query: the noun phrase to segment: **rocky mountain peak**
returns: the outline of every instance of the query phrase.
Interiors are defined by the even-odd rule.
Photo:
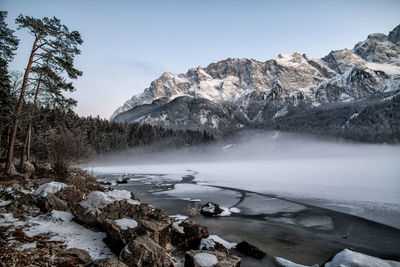
[[[399,25],[396,27],[389,33],[388,38],[391,42],[399,46],[400,46],[400,25]]]
[[[353,66],[357,64],[363,64],[365,61],[360,57],[353,53],[349,50],[346,48],[344,49],[332,51],[326,56],[321,59],[326,62],[330,68],[340,74],[342,74],[348,69]]]
[[[349,103],[385,94],[394,94],[400,90],[400,48],[390,40],[396,40],[399,29],[391,31],[390,38],[380,33],[370,34],[365,41],[359,42],[352,50],[344,49],[331,51],[328,55],[320,59],[296,52],[291,54],[279,54],[276,58],[263,62],[252,59],[240,58],[229,58],[210,64],[206,67],[191,68],[186,73],[180,74],[164,73],[139,95],[133,97],[114,113],[112,119],[122,122],[145,122],[160,126],[176,129],[207,130],[215,134],[227,132],[247,126],[261,126],[270,124],[279,118],[286,116],[291,109],[310,109],[330,103],[332,104]]]
[[[381,33],[375,33],[369,35],[366,40],[363,41],[356,44],[352,51],[353,52],[358,55],[365,60],[378,63],[386,63],[391,64],[400,65],[400,47],[389,40],[387,36]],[[391,35],[393,36],[397,33],[395,32]]]

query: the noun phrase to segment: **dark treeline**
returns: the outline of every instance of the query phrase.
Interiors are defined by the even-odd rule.
[[[286,131],[335,136],[361,142],[374,143],[400,143],[400,96],[398,93],[391,96],[389,95],[385,101],[385,94],[377,98],[366,99],[349,103],[345,103],[328,105],[312,108],[299,106],[297,107],[290,107],[286,116],[278,119],[269,127],[275,129]]]
[[[100,156],[105,154],[109,154],[121,151],[134,150],[135,148],[152,145],[157,147],[157,149],[171,149],[182,146],[199,144],[209,142],[215,138],[206,132],[194,131],[172,130],[140,123],[125,124],[107,120],[96,117],[80,117],[71,110],[65,111],[48,107],[39,107],[32,121],[31,150],[33,160],[47,160],[49,151],[49,138],[52,133],[60,134],[67,131],[73,132],[76,137],[83,137],[86,141],[92,151],[92,156]],[[28,122],[24,119],[20,124],[21,128],[18,132],[15,150],[17,156],[22,152],[24,135],[22,130],[25,129]],[[1,157],[5,156],[11,129],[3,127],[1,134],[3,137],[1,140]],[[32,107],[32,103],[24,104],[24,110],[30,110]]]

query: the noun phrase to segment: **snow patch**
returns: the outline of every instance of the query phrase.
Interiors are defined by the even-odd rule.
[[[206,253],[199,253],[194,256],[194,258],[195,262],[202,267],[211,267],[216,265],[217,263],[218,265],[218,260],[216,256],[212,254]]]
[[[278,111],[273,117],[274,119],[277,118],[281,117],[287,114],[288,112],[288,110],[286,106],[285,107]]]
[[[210,250],[214,248],[216,244],[215,243],[212,239],[208,238],[204,239],[202,239],[200,243],[199,248],[201,250],[203,250],[204,247],[206,250]]]
[[[94,232],[72,221],[74,217],[73,215],[67,212],[59,211],[53,211],[51,213],[36,217],[30,217],[28,221],[29,225],[24,230],[25,234],[29,237],[44,233],[48,233],[53,234],[49,241],[64,241],[68,248],[77,248],[87,250],[92,258],[94,259],[110,257],[116,257],[109,249],[103,241],[106,236],[106,234],[102,232]]]
[[[79,203],[82,207],[86,208],[87,212],[92,214],[96,214],[101,213],[101,209],[112,203],[116,201],[125,200],[131,204],[140,204],[140,202],[135,200],[131,199],[131,193],[125,190],[114,190],[106,192],[94,191],[89,194],[85,199]]]
[[[139,225],[138,224],[135,220],[126,218],[121,219],[115,220],[115,223],[123,230],[125,230],[135,228]]]
[[[217,235],[209,235],[209,237],[208,238],[223,245],[226,249],[230,249],[236,246],[238,244],[236,243],[232,243],[227,241],[223,239]]]
[[[58,182],[51,182],[49,183],[43,184],[36,190],[34,194],[39,197],[47,197],[49,193],[50,194],[54,194],[58,192],[67,186],[66,184]]]
[[[388,75],[400,75],[400,67],[398,66],[388,64],[384,64],[369,62],[368,61],[365,65],[369,68],[376,71],[380,71],[384,72]]]
[[[13,202],[10,200],[0,200],[0,207],[6,206],[10,204],[11,203]]]
[[[240,213],[241,211],[241,210],[235,207],[233,207],[228,210],[232,213]]]
[[[179,233],[184,234],[184,227],[180,225],[182,222],[182,220],[178,220],[180,221],[173,222],[172,227],[179,232]]]
[[[223,206],[219,207],[223,210],[218,216],[223,216],[221,217],[230,216],[231,214],[230,209],[226,207],[221,207]]]
[[[174,215],[170,215],[169,217],[174,218],[178,220],[185,220],[189,217],[184,215],[178,214]]]
[[[16,250],[21,251],[31,248],[35,248],[37,247],[37,243],[35,242],[31,243],[24,244],[16,248]]]

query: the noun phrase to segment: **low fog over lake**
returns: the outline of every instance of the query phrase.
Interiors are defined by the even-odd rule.
[[[183,149],[172,152],[136,152],[120,155],[89,164],[88,169],[98,173],[129,174],[162,174],[179,179],[184,175],[194,175],[197,184],[229,187],[273,195],[348,213],[400,228],[400,184],[399,180],[400,166],[400,146],[351,143],[337,139],[330,139],[278,132],[250,132],[246,131],[229,140],[211,146]],[[180,191],[185,191],[185,187],[179,187]]]

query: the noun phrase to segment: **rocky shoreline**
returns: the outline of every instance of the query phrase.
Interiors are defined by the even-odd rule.
[[[217,261],[219,266],[240,266],[240,258],[229,254],[224,246],[208,238],[209,234],[207,228],[189,220],[185,217],[176,218],[167,216],[164,211],[142,202],[131,193],[124,190],[111,190],[106,183],[101,183],[81,169],[73,169],[63,182],[55,181],[51,178],[44,178],[38,177],[34,167],[23,175],[15,171],[13,176],[7,177],[2,177],[0,192],[1,205],[0,210],[0,227],[2,238],[1,245],[2,251],[6,252],[1,255],[0,261],[2,266],[20,266],[24,265],[37,266],[170,266],[182,265],[185,260],[185,266],[199,266],[197,262],[207,262],[211,259]],[[105,233],[104,238],[105,243],[113,253],[108,258],[101,254],[91,257],[96,253],[79,248],[70,248],[69,240],[62,241],[52,237],[57,236],[54,232],[40,233],[32,236],[30,233],[35,226],[42,223],[50,227],[44,230],[52,230],[49,221],[63,221],[59,227],[67,227],[62,223],[72,223],[84,228],[93,233]],[[209,245],[203,249],[216,250],[207,254],[199,249],[200,243],[208,241]]]
[[[1,177],[0,184],[0,249],[4,252],[0,256],[0,266],[151,266],[240,266],[241,260],[240,255],[247,255],[258,260],[264,257],[266,253],[246,242],[235,244],[213,237],[205,227],[185,216],[169,216],[162,210],[141,201],[132,193],[125,190],[112,189],[108,183],[99,180],[78,168],[72,169],[67,177],[61,180],[54,179],[50,169],[27,164],[24,174],[13,171],[13,175]],[[343,250],[333,258],[331,262],[347,262],[356,256],[395,266],[399,263],[386,261],[347,250]],[[213,216],[222,211],[216,203],[207,203],[200,211],[205,216]],[[272,257],[271,266],[301,266],[280,258]],[[196,216],[198,210],[190,210],[189,214]]]

